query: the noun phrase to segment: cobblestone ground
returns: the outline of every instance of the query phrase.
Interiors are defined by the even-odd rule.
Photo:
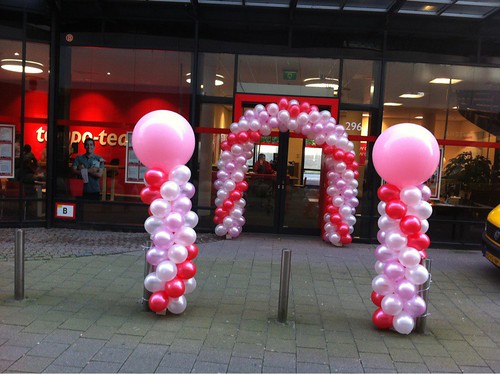
[[[49,259],[55,257],[61,257],[103,255],[124,253],[133,251],[142,250],[150,235],[145,232],[139,233],[85,230],[66,229],[56,228],[48,229],[42,228],[27,228],[23,230],[25,234],[25,257],[27,260],[38,259]],[[0,259],[6,260],[14,257],[15,237],[15,233],[16,229],[4,228],[0,230]],[[220,239],[213,234],[208,233],[197,234],[197,243],[203,243]]]

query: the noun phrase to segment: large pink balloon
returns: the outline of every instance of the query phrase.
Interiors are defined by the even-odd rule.
[[[175,166],[187,163],[193,154],[195,146],[195,142],[194,133],[191,126],[187,120],[177,113],[166,110],[157,110],[144,115],[137,123],[134,128],[132,136],[132,141],[134,152],[142,163],[150,169],[160,169],[167,173]]]
[[[374,145],[373,152],[373,161],[375,168],[380,176],[389,183],[397,186],[401,188],[408,186],[417,186],[431,177],[438,166],[440,155],[439,146],[433,134],[423,127],[412,123],[402,123],[397,125],[390,127],[381,134],[377,139]]]

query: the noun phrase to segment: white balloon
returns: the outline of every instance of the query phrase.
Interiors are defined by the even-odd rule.
[[[159,228],[163,226],[163,223],[161,218],[153,216],[150,216],[145,220],[144,227],[146,231],[150,234],[154,234]]]
[[[217,236],[223,236],[227,234],[227,229],[221,224],[220,224],[215,227],[215,232]]]
[[[382,201],[381,200],[378,204],[377,209],[378,212],[381,216],[386,215],[385,209],[386,205],[386,203]]]
[[[392,283],[384,274],[380,274],[375,277],[372,281],[372,287],[374,291],[381,295],[387,295],[393,292],[394,290]]]
[[[409,314],[405,312],[402,312],[393,318],[393,326],[394,328],[398,333],[405,334],[405,335],[411,333],[415,326],[415,322],[413,318]]]
[[[196,232],[192,228],[184,226],[179,231],[175,233],[174,239],[175,243],[180,244],[186,246],[188,246],[192,244],[196,241]]]
[[[187,306],[187,302],[185,296],[183,295],[178,298],[171,298],[169,299],[169,303],[167,308],[171,313],[176,314],[180,314],[184,312]]]
[[[169,248],[167,253],[168,253],[169,260],[176,264],[179,264],[183,262],[187,259],[188,253],[188,252],[185,246],[177,244],[175,244]]]
[[[410,247],[406,247],[401,250],[398,255],[398,258],[401,264],[407,268],[411,268],[416,266],[420,263],[421,259],[421,255],[420,254],[415,248]]]
[[[175,264],[171,261],[166,260],[168,261],[163,261],[157,266],[156,271],[156,275],[161,281],[166,282],[167,282],[175,278],[177,274],[177,268]]]
[[[188,182],[191,177],[191,172],[189,168],[187,166],[183,165],[179,165],[172,169],[169,174],[169,180],[172,181],[176,182],[178,185],[182,185]]]
[[[428,279],[429,278],[429,274],[427,270],[424,266],[420,265],[418,265],[412,268],[407,268],[405,273],[405,277],[410,281],[416,285],[420,285],[425,283]]]
[[[168,181],[164,183],[163,184],[160,189],[160,193],[165,200],[171,201],[176,199],[179,195],[181,190],[179,184],[174,181]]]
[[[195,277],[184,280],[185,288],[185,295],[192,293],[196,288],[197,284]]]
[[[185,224],[184,222],[185,226],[187,226],[193,228],[197,225],[199,221],[199,217],[198,216],[195,212],[191,211],[187,212],[184,218]]]
[[[267,110],[268,112],[271,116],[275,116],[277,115],[279,111],[279,107],[278,106],[276,103],[272,103],[267,106]]]
[[[421,230],[419,230],[423,233],[426,233],[427,232],[429,228],[429,224],[428,220],[424,219],[422,220],[421,221]]]
[[[386,314],[393,315],[393,316],[399,314],[403,309],[403,303],[402,301],[397,295],[393,294],[388,294],[382,299],[381,306],[382,309]]]
[[[406,205],[411,206],[416,205],[420,202],[422,198],[422,194],[419,188],[414,186],[409,186],[411,187],[405,187],[401,190],[400,194],[400,198]]]
[[[149,291],[153,293],[155,292],[164,290],[164,288],[165,282],[158,278],[156,274],[156,272],[152,272],[145,277],[144,282],[144,287]]]

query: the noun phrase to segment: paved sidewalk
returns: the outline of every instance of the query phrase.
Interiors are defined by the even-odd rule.
[[[200,243],[200,254],[196,262],[198,288],[187,297],[188,305],[185,314],[161,316],[143,311],[139,300],[142,294],[144,255],[141,250],[103,256],[57,257],[26,261],[26,300],[13,301],[13,260],[0,260],[0,371],[11,372],[358,372],[500,372],[500,271],[483,258],[479,251],[428,250],[432,263],[433,280],[430,296],[429,334],[403,336],[391,331],[374,329],[370,316],[375,308],[370,300],[375,246],[354,244],[346,248],[335,248],[314,237],[244,234],[238,239]],[[292,249],[292,276],[288,324],[276,322],[281,248]],[[89,231],[82,233],[104,251],[109,247],[127,247],[131,239],[125,234]],[[145,237],[135,234],[141,246]]]

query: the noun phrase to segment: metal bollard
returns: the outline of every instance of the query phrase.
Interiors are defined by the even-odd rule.
[[[291,250],[283,249],[282,252],[281,262],[280,283],[279,295],[278,310],[278,321],[284,323],[287,319],[288,304],[289,294],[289,287],[291,271]]]
[[[427,269],[429,273],[429,277],[427,281],[420,287],[421,296],[424,300],[426,304],[427,308],[424,314],[416,319],[416,325],[415,330],[417,333],[421,333],[426,334],[426,324],[428,313],[429,290],[431,281],[431,260],[427,258],[423,260],[422,265]]]
[[[150,247],[150,243],[148,241],[144,249],[145,256],[144,257],[144,279],[150,273],[152,269],[152,265],[148,263],[147,258],[147,253]],[[149,304],[148,302],[150,297],[153,294],[144,287],[143,290],[143,295],[142,299],[143,309],[146,311],[150,311]]]
[[[15,275],[14,291],[16,300],[24,300],[24,232],[21,228],[16,230],[15,247]]]

